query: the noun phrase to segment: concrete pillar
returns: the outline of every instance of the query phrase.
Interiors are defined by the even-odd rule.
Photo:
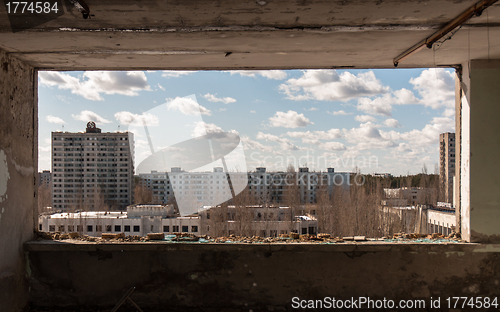
[[[36,224],[37,170],[37,131],[38,127],[37,116],[37,74],[34,68],[0,50],[0,306],[2,311],[21,311],[28,303],[28,276],[26,261],[23,250],[23,244],[33,238],[33,231]]]
[[[463,65],[461,108],[461,140],[460,175],[461,228],[463,238],[470,242],[493,243],[500,243],[500,167],[499,163],[500,157],[500,60],[472,60],[471,62]]]

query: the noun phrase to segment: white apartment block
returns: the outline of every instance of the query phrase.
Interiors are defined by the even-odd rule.
[[[455,133],[451,133],[443,133],[439,135],[440,153],[440,181],[444,196],[443,200],[448,203],[453,203],[453,178],[455,175]]]
[[[134,142],[133,133],[125,132],[101,133],[100,129],[96,127],[94,122],[88,122],[86,131],[77,133],[63,132],[52,132],[52,207],[56,209],[97,210],[103,210],[106,205],[112,208],[124,209],[132,203],[133,196],[134,150]]]
[[[153,171],[147,174],[139,174],[140,184],[151,190],[154,204],[168,203],[175,196],[178,204],[182,202],[196,207],[218,205],[232,198],[231,188],[228,183],[227,176],[222,167],[217,167],[211,172],[185,172],[178,168],[172,168],[170,173]],[[299,172],[294,173],[280,172],[266,172],[266,168],[259,167],[254,172],[242,173],[230,173],[233,185],[240,185],[247,180],[249,192],[260,203],[278,203],[283,202],[284,196],[289,191],[299,192],[301,203],[315,203],[318,190],[322,189],[332,192],[335,186],[350,187],[350,172],[335,172],[333,168],[328,168],[327,172],[310,172],[308,168],[299,168]]]

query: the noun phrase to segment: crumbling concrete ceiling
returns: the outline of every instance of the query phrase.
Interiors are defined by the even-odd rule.
[[[25,31],[12,33],[4,5],[0,9],[0,48],[38,68],[66,70],[89,69],[174,69],[303,68],[392,68],[393,58],[437,30],[476,2],[472,0],[455,0],[409,1],[393,0],[295,1],[273,0],[241,1],[228,0],[222,1],[102,1],[86,0],[94,17],[84,20],[80,13],[74,9],[51,21]],[[472,18],[451,39],[432,49],[423,50],[400,63],[400,67],[429,67],[459,64],[469,59],[500,58],[500,4],[495,4],[480,16]]]

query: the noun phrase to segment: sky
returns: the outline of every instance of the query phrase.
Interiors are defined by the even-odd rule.
[[[51,131],[84,132],[88,121],[93,120],[103,132],[130,131],[134,133],[136,168],[154,152],[170,148],[181,142],[208,134],[229,133],[237,134],[241,141],[237,148],[227,156],[228,167],[244,171],[266,166],[268,171],[284,171],[290,163],[296,168],[306,166],[311,170],[322,171],[332,166],[337,172],[359,170],[363,173],[390,173],[394,175],[416,174],[422,172],[424,164],[429,173],[433,173],[439,161],[438,146],[439,133],[455,131],[455,92],[454,69],[431,69],[335,70],[205,71],[105,71],[69,72],[39,71],[39,171],[51,169]],[[221,165],[220,160],[191,171],[204,171]],[[148,143],[147,132],[152,142]]]

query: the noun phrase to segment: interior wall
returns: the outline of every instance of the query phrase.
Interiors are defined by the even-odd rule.
[[[467,68],[470,72],[467,77],[468,88],[465,99],[469,103],[463,103],[463,129],[462,136],[464,140],[462,144],[465,157],[462,162],[464,167],[469,167],[470,187],[470,208],[465,217],[469,217],[470,227],[470,242],[500,243],[500,191],[500,168],[499,164],[500,146],[500,60],[472,60]],[[462,193],[462,197],[467,197],[467,188]],[[466,156],[467,147],[471,149]],[[470,138],[470,146],[468,143],[467,138]],[[467,219],[462,222],[463,226]]]
[[[23,249],[23,243],[32,239],[36,216],[35,211],[37,168],[37,131],[38,127],[37,118],[37,87],[36,70],[28,65],[0,50],[0,306],[2,311],[20,311],[26,306],[28,297],[28,285],[26,275],[26,264]]]

